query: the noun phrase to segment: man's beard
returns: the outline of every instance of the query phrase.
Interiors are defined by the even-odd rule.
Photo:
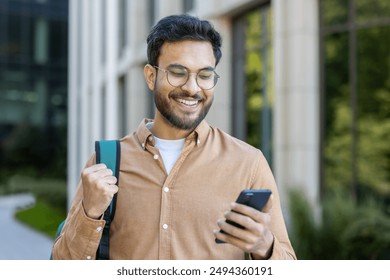
[[[179,98],[189,98],[196,100],[201,100],[198,102],[203,102],[202,96],[198,94],[193,95],[189,95],[184,92],[177,92],[179,93],[171,92],[169,93],[168,97],[164,98],[163,95],[158,92],[158,90],[154,90],[154,98],[155,104],[157,109],[160,113],[172,126],[181,130],[192,130],[196,128],[206,116],[212,104],[213,100],[212,98],[208,103],[204,103],[203,106],[196,119],[192,118],[193,113],[184,113],[184,116],[180,116],[175,114],[169,99],[171,99],[175,103],[174,99]]]

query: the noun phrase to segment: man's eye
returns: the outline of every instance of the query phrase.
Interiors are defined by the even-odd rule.
[[[206,80],[212,78],[213,74],[213,72],[207,71],[203,71],[199,73],[198,76],[200,79],[204,79]]]
[[[174,71],[170,70],[169,73],[174,76],[177,77],[182,77],[186,76],[186,72],[182,71]]]

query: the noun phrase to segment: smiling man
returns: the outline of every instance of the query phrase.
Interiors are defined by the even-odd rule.
[[[270,169],[261,151],[211,126],[204,120],[213,102],[215,87],[219,78],[216,68],[221,57],[221,37],[209,22],[186,15],[176,15],[161,19],[152,29],[147,39],[148,64],[144,68],[145,81],[153,94],[157,110],[153,120],[143,119],[137,130],[120,140],[121,155],[119,183],[105,164],[96,164],[95,155],[90,158],[81,174],[81,179],[64,227],[53,248],[53,259],[94,259],[105,222],[101,217],[117,192],[116,214],[110,229],[110,259],[243,259],[248,256],[252,259],[295,259],[295,253],[290,243],[281,209],[277,187]],[[272,196],[262,211],[233,202],[243,189],[267,189],[272,191]],[[237,223],[238,227],[231,224],[227,220]]]

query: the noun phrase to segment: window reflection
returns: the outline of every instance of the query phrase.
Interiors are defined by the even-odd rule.
[[[325,190],[334,189],[347,189],[358,199],[370,195],[389,201],[390,197],[390,147],[388,143],[390,138],[390,39],[390,24],[389,1],[369,1],[361,0],[339,1],[327,1],[321,1],[323,45],[324,79],[323,83],[325,104],[324,133],[325,137],[323,154],[324,178],[324,184]],[[341,14],[348,15],[345,26],[335,28],[341,21]],[[341,2],[349,4],[341,7]]]
[[[0,24],[5,27],[0,34],[0,162],[1,166],[0,179],[0,185],[15,174],[66,178],[67,84],[67,29],[68,1],[63,0],[55,1],[3,1],[0,11]]]
[[[235,56],[233,60],[234,81],[233,120],[234,125],[233,130],[236,137],[243,139],[255,147],[260,148],[267,159],[272,165],[272,108],[273,104],[272,63],[272,25],[272,15],[270,6],[265,6],[247,13],[236,19],[234,25],[234,52]]]

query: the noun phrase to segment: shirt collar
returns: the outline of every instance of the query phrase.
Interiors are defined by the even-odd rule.
[[[149,144],[152,144],[154,147],[154,138],[151,132],[147,127],[146,124],[149,122],[153,122],[153,119],[150,119],[146,118],[142,120],[137,129],[136,132],[137,137],[143,149]],[[192,140],[196,141],[196,145],[198,146],[205,142],[208,135],[210,131],[210,127],[204,119],[194,130],[193,132],[189,134],[186,138],[186,140]]]

